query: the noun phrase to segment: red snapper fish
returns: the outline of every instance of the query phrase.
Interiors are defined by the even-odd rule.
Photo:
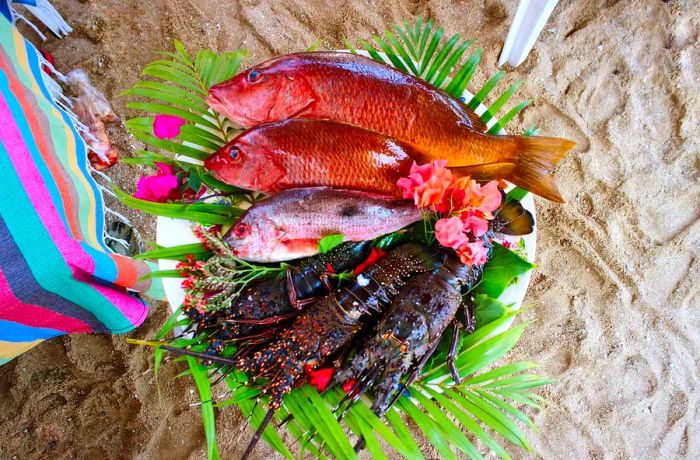
[[[244,260],[258,262],[275,262],[291,260],[316,254],[319,242],[323,237],[334,234],[343,234],[345,241],[365,241],[399,230],[421,219],[420,211],[410,201],[400,200],[394,197],[364,192],[320,187],[287,190],[263,199],[249,208],[226,235],[225,239],[236,256]]]
[[[486,125],[469,107],[438,89],[415,77],[361,55],[337,52],[306,52],[282,56],[263,63],[211,88],[208,99],[209,106],[245,128],[290,118],[326,119],[371,130],[413,146],[422,153],[419,164],[435,159],[448,159],[448,167],[460,167],[460,173],[483,179],[506,179],[549,200],[563,202],[552,175],[556,164],[576,143],[565,139],[533,136],[497,136],[485,134]]]
[[[378,133],[350,125],[324,120],[291,119],[267,124],[247,130],[205,161],[205,167],[213,172],[217,179],[235,186],[268,194],[291,188],[314,186],[325,186],[396,195],[400,195],[396,184],[399,178],[409,175],[415,151],[412,147]]]

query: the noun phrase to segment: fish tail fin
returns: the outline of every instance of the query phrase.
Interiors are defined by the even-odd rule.
[[[563,203],[564,201],[559,192],[552,174],[557,164],[565,154],[575,146],[575,142],[566,139],[558,138],[530,136],[499,136],[502,144],[505,161],[469,166],[455,167],[450,169],[462,175],[470,175],[476,179],[505,179],[537,195],[555,202]]]

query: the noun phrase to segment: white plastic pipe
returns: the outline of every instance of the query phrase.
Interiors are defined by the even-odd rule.
[[[521,64],[528,55],[551,13],[559,0],[521,0],[519,4],[504,45],[498,64],[499,68],[507,61],[511,66],[515,67]]]

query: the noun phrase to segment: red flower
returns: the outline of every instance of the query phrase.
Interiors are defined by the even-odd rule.
[[[350,392],[354,387],[356,384],[356,379],[352,378],[343,383],[342,388],[345,392],[346,394]]]
[[[356,267],[353,271],[353,275],[357,276],[360,273],[366,268],[371,265],[372,265],[384,256],[387,253],[381,248],[372,248],[372,249],[367,259]]]
[[[308,383],[316,387],[319,392],[323,392],[328,386],[332,378],[334,371],[332,367],[314,370],[307,366],[306,371],[308,378]]]

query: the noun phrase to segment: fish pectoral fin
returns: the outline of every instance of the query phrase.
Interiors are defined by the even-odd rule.
[[[455,167],[450,167],[450,170],[460,176],[470,176],[476,180],[484,180],[508,178],[517,164],[509,162],[498,162],[496,163],[490,163],[475,165]]]

